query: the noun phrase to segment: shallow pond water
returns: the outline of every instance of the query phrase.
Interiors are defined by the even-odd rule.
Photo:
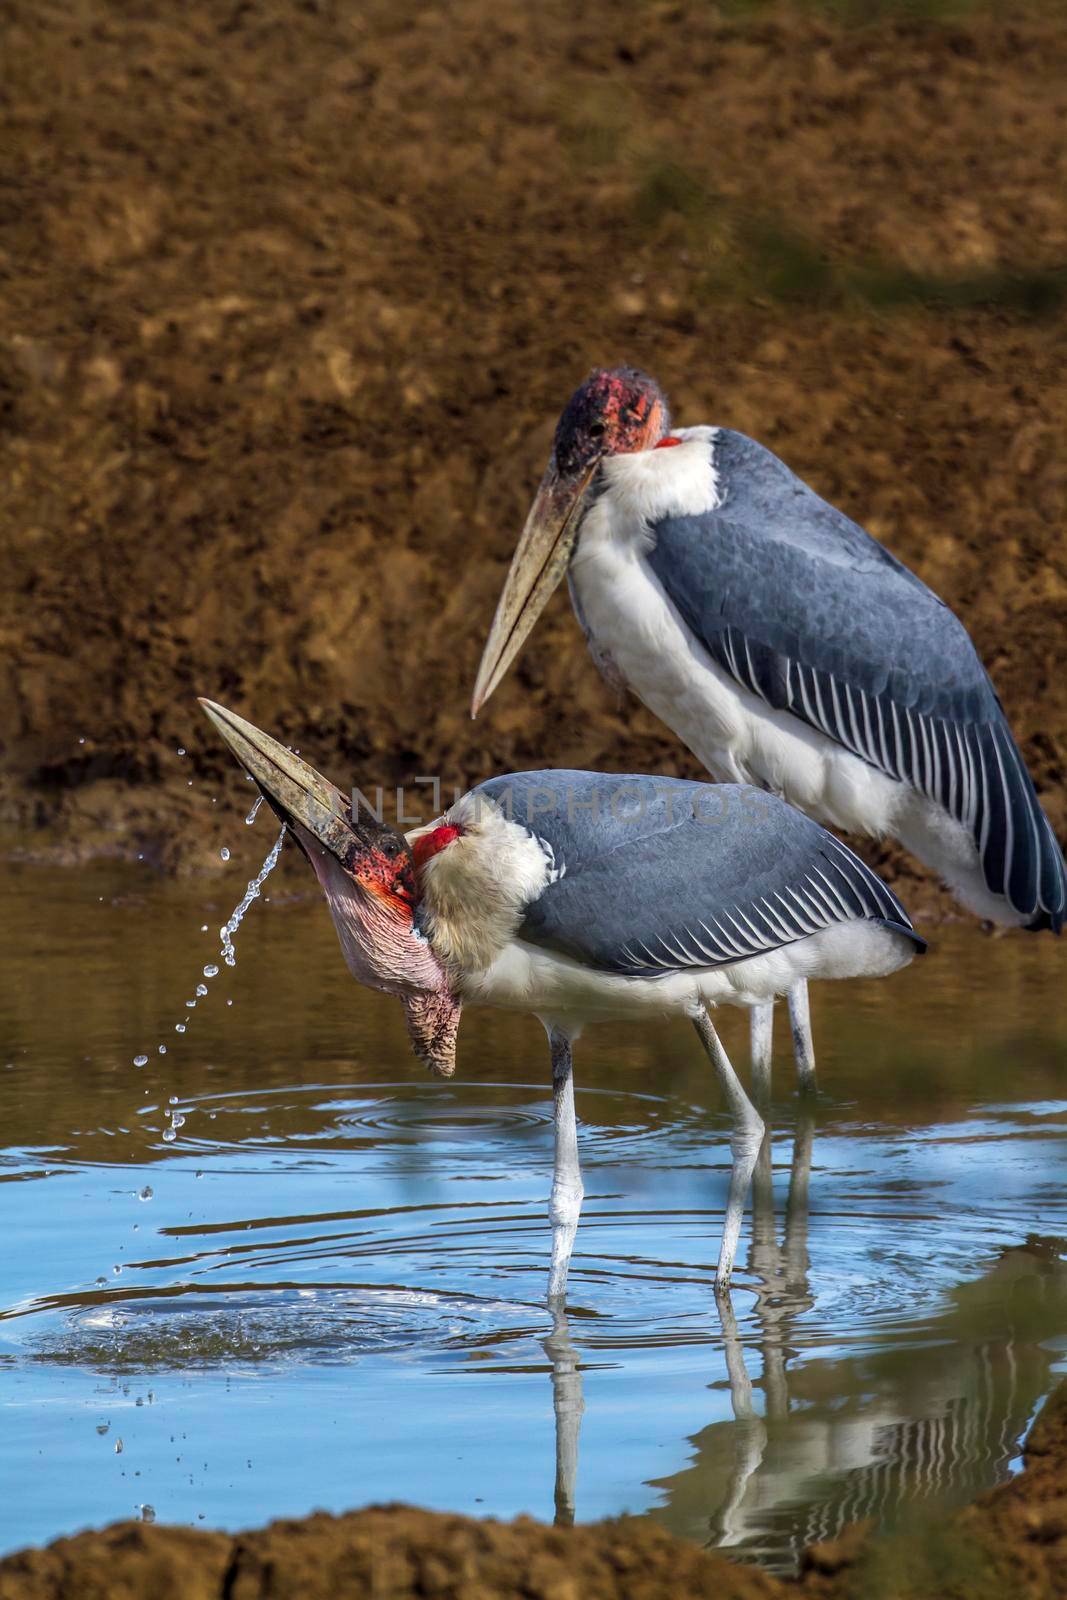
[[[797,1106],[784,1028],[779,1024],[772,1137],[742,1238],[731,1308],[718,1309],[711,1285],[728,1175],[727,1122],[695,1037],[684,1024],[590,1030],[576,1049],[577,1102],[586,1191],[564,1319],[544,1310],[552,1126],[547,1046],[531,1018],[465,1014],[456,1081],[431,1082],[409,1054],[399,1007],[348,980],[327,915],[286,856],[238,936],[238,959],[186,1010],[221,924],[270,841],[257,826],[222,880],[176,885],[128,868],[0,867],[0,1088],[3,1257],[0,1273],[0,1544],[5,1550],[131,1514],[229,1529],[291,1514],[393,1500],[481,1514],[592,1518],[625,1510],[653,1517],[684,1536],[789,1570],[801,1545],[859,1515],[894,1520],[915,1504],[956,1504],[1014,1470],[1020,1439],[1060,1369],[1067,1346],[1067,951],[1052,938],[987,938],[965,928],[940,930],[926,959],[882,984],[828,984],[812,996],[822,1092],[811,1116]],[[722,1018],[726,1046],[747,1071],[745,1018]]]

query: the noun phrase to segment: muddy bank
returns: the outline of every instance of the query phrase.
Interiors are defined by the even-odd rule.
[[[681,1542],[647,1521],[625,1519],[571,1529],[553,1529],[525,1517],[506,1524],[395,1506],[274,1523],[264,1530],[235,1535],[125,1522],[0,1560],[0,1600],[294,1600],[343,1600],[365,1596],[380,1600],[666,1600],[800,1600],[905,1600],[1047,1600],[1067,1594],[1067,1394],[1065,1385],[1048,1401],[1025,1446],[1025,1471],[958,1514],[924,1521],[891,1537],[871,1539],[861,1524],[833,1543],[809,1547],[797,1582],[783,1581]]]
[[[1060,8],[959,6],[948,21],[885,4],[861,27],[826,8],[722,7],[689,0],[636,8],[460,0],[446,9],[385,0],[192,5],[12,2],[6,13],[0,209],[0,823],[29,831],[28,848],[72,861],[102,851],[174,866],[207,865],[211,802],[240,804],[237,775],[192,706],[209,692],[303,749],[340,782],[393,783],[431,772],[466,786],[491,771],[552,763],[691,772],[695,766],[649,714],[616,700],[596,674],[562,595],[478,725],[465,712],[485,628],[562,400],[591,363],[631,358],[657,373],[682,420],[729,423],[757,435],[911,564],[963,614],[994,677],[1061,837],[1067,829],[1067,677],[1062,673],[1067,400],[1063,305],[1067,275],[1067,19]]]

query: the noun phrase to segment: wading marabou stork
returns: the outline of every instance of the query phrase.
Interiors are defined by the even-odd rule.
[[[671,428],[665,396],[653,379],[634,369],[596,370],[571,397],[557,424],[552,455],[513,558],[478,672],[471,710],[475,716],[506,672],[564,573],[594,659],[609,682],[628,687],[677,734],[717,780],[767,788],[826,825],[874,837],[893,837],[938,874],[970,911],[1002,924],[1060,931],[1067,891],[1064,861],[995,692],[964,627],[942,601],[870,535],[819,497],[770,451],[739,432],[716,427]],[[815,1086],[806,985],[800,981],[788,998],[801,1085]],[[752,1063],[763,1093],[769,1086],[772,1010],[758,1007],[752,1018]]]
[[[845,845],[774,795],[745,785],[715,785],[654,777],[553,770],[495,776],[464,795],[441,818],[405,836],[346,799],[302,759],[234,713],[206,700],[200,704],[299,843],[319,878],[352,976],[401,999],[414,1052],[435,1074],[452,1076],[461,1007],[477,1003],[536,1014],[547,1031],[552,1057],[555,1142],[549,1296],[562,1297],[582,1199],[572,1079],[572,1044],[587,1022],[680,1014],[692,1020],[720,1082],[733,1120],[731,1178],[717,1273],[718,1286],[728,1285],[745,1197],[765,1130],[737,1078],[709,1017],[709,1007],[764,1005],[808,977],[882,976],[903,968],[924,945],[897,899]]]

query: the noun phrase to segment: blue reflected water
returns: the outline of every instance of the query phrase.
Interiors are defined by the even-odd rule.
[[[7,1145],[0,1156],[0,1477],[0,1543],[8,1549],[129,1515],[233,1528],[306,1511],[394,1500],[496,1516],[646,1513],[685,1535],[788,1570],[802,1544],[858,1516],[894,1517],[915,1500],[957,1503],[1010,1472],[1021,1434],[1058,1373],[1066,1330],[1067,1004],[1055,942],[947,931],[926,960],[883,985],[829,985],[814,998],[822,1094],[812,1120],[799,1118],[784,1037],[776,1066],[775,1133],[742,1239],[731,1312],[720,1313],[711,1289],[728,1174],[727,1125],[696,1043],[684,1026],[589,1032],[575,1055],[585,1198],[564,1322],[544,1311],[552,1116],[543,1033],[528,1018],[465,1016],[457,1081],[429,1082],[409,1055],[398,1008],[347,980],[328,921],[291,867],[243,930],[238,961],[174,1040],[174,1009],[232,887],[167,885],[124,873],[5,868],[0,884],[7,989],[0,1001],[0,1095]],[[745,1019],[724,1020],[727,1045],[744,1066]],[[185,1119],[172,1143],[162,1138],[174,1111]]]

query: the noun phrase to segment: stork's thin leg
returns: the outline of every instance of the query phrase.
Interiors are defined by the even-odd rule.
[[[552,1386],[556,1429],[555,1526],[572,1526],[575,1518],[575,1499],[579,1436],[584,1404],[578,1357],[570,1338],[566,1311],[560,1303],[553,1308],[553,1330],[542,1343],[552,1365]]]
[[[788,1003],[799,1086],[802,1093],[811,1094],[816,1092],[815,1061],[811,1030],[807,979],[801,979],[788,991]]]
[[[752,1007],[750,1014],[750,1045],[753,1097],[761,1109],[770,1103],[773,1034],[774,1006],[772,1002]]]
[[[584,1192],[579,1165],[573,1082],[571,1039],[557,1029],[549,1029],[549,1037],[552,1054],[555,1140],[554,1171],[549,1211],[552,1228],[551,1260],[548,1291],[549,1304],[561,1303],[565,1294],[568,1269]]]
[[[715,1070],[734,1121],[731,1143],[733,1160],[727,1206],[716,1279],[716,1289],[727,1292],[738,1241],[744,1204],[764,1134],[764,1123],[743,1090],[707,1012],[702,1009],[692,1020]]]

